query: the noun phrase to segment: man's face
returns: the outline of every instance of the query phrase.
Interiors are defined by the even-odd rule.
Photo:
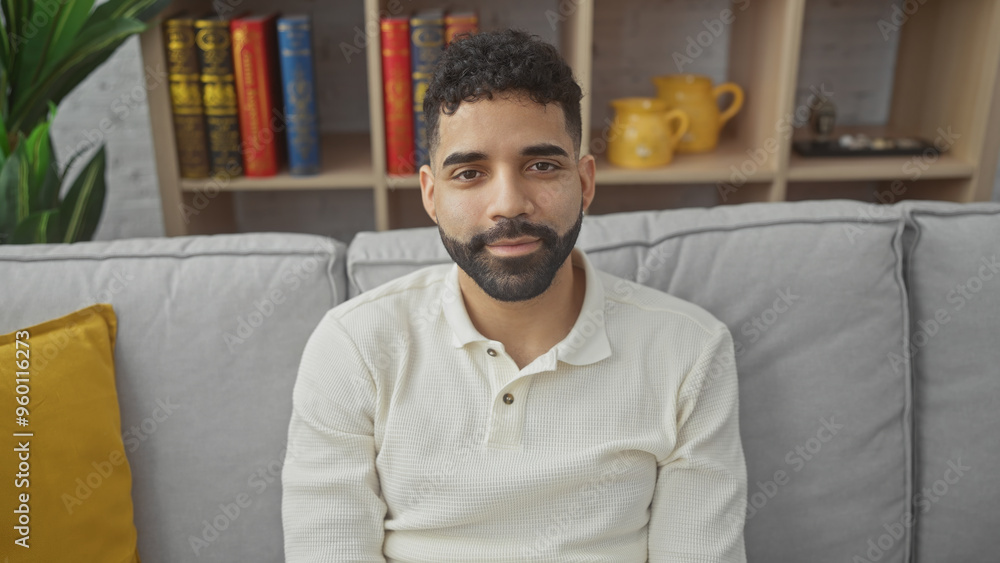
[[[425,210],[436,220],[444,245],[455,262],[486,293],[499,301],[525,301],[544,293],[575,245],[583,214],[594,194],[594,162],[589,155],[577,161],[574,157],[574,144],[566,129],[564,112],[558,104],[540,105],[522,96],[511,94],[470,103],[462,103],[453,115],[440,114],[439,140],[428,167],[421,168],[421,186]]]

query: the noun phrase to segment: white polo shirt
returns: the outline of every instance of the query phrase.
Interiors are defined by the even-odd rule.
[[[585,270],[586,288],[582,310],[569,336],[520,370],[500,342],[483,337],[470,321],[459,290],[457,264],[428,267],[390,282],[335,307],[326,314],[306,344],[294,391],[283,480],[282,508],[286,562],[472,562],[581,561],[710,563],[745,561],[743,534],[746,503],[746,473],[738,426],[738,393],[732,338],[726,326],[700,307],[656,290],[595,270],[581,249],[573,249],[572,262]]]

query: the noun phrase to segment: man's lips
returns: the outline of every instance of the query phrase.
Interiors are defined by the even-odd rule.
[[[540,239],[522,238],[513,240],[503,240],[487,245],[494,254],[505,255],[515,255],[530,252],[536,249],[540,244]]]

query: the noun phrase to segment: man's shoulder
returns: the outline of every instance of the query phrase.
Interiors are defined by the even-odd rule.
[[[619,314],[639,318],[662,317],[662,323],[700,329],[707,334],[714,334],[723,329],[728,330],[727,326],[710,312],[697,304],[654,288],[607,273],[599,271],[598,274],[604,286],[605,299],[610,310],[618,310]]]
[[[355,322],[360,319],[377,317],[381,314],[406,311],[417,305],[428,305],[434,294],[441,293],[447,274],[454,264],[438,264],[425,267],[394,279],[358,295],[332,308],[327,314],[341,322]]]

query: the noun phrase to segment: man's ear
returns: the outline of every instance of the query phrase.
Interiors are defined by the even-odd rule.
[[[593,155],[587,154],[580,158],[578,162],[578,170],[581,183],[583,206],[584,212],[588,209],[595,195],[596,185],[596,162]]]
[[[430,167],[427,165],[422,165],[419,171],[419,176],[422,202],[425,210],[434,223],[438,223],[434,201],[434,185],[435,179]]]

